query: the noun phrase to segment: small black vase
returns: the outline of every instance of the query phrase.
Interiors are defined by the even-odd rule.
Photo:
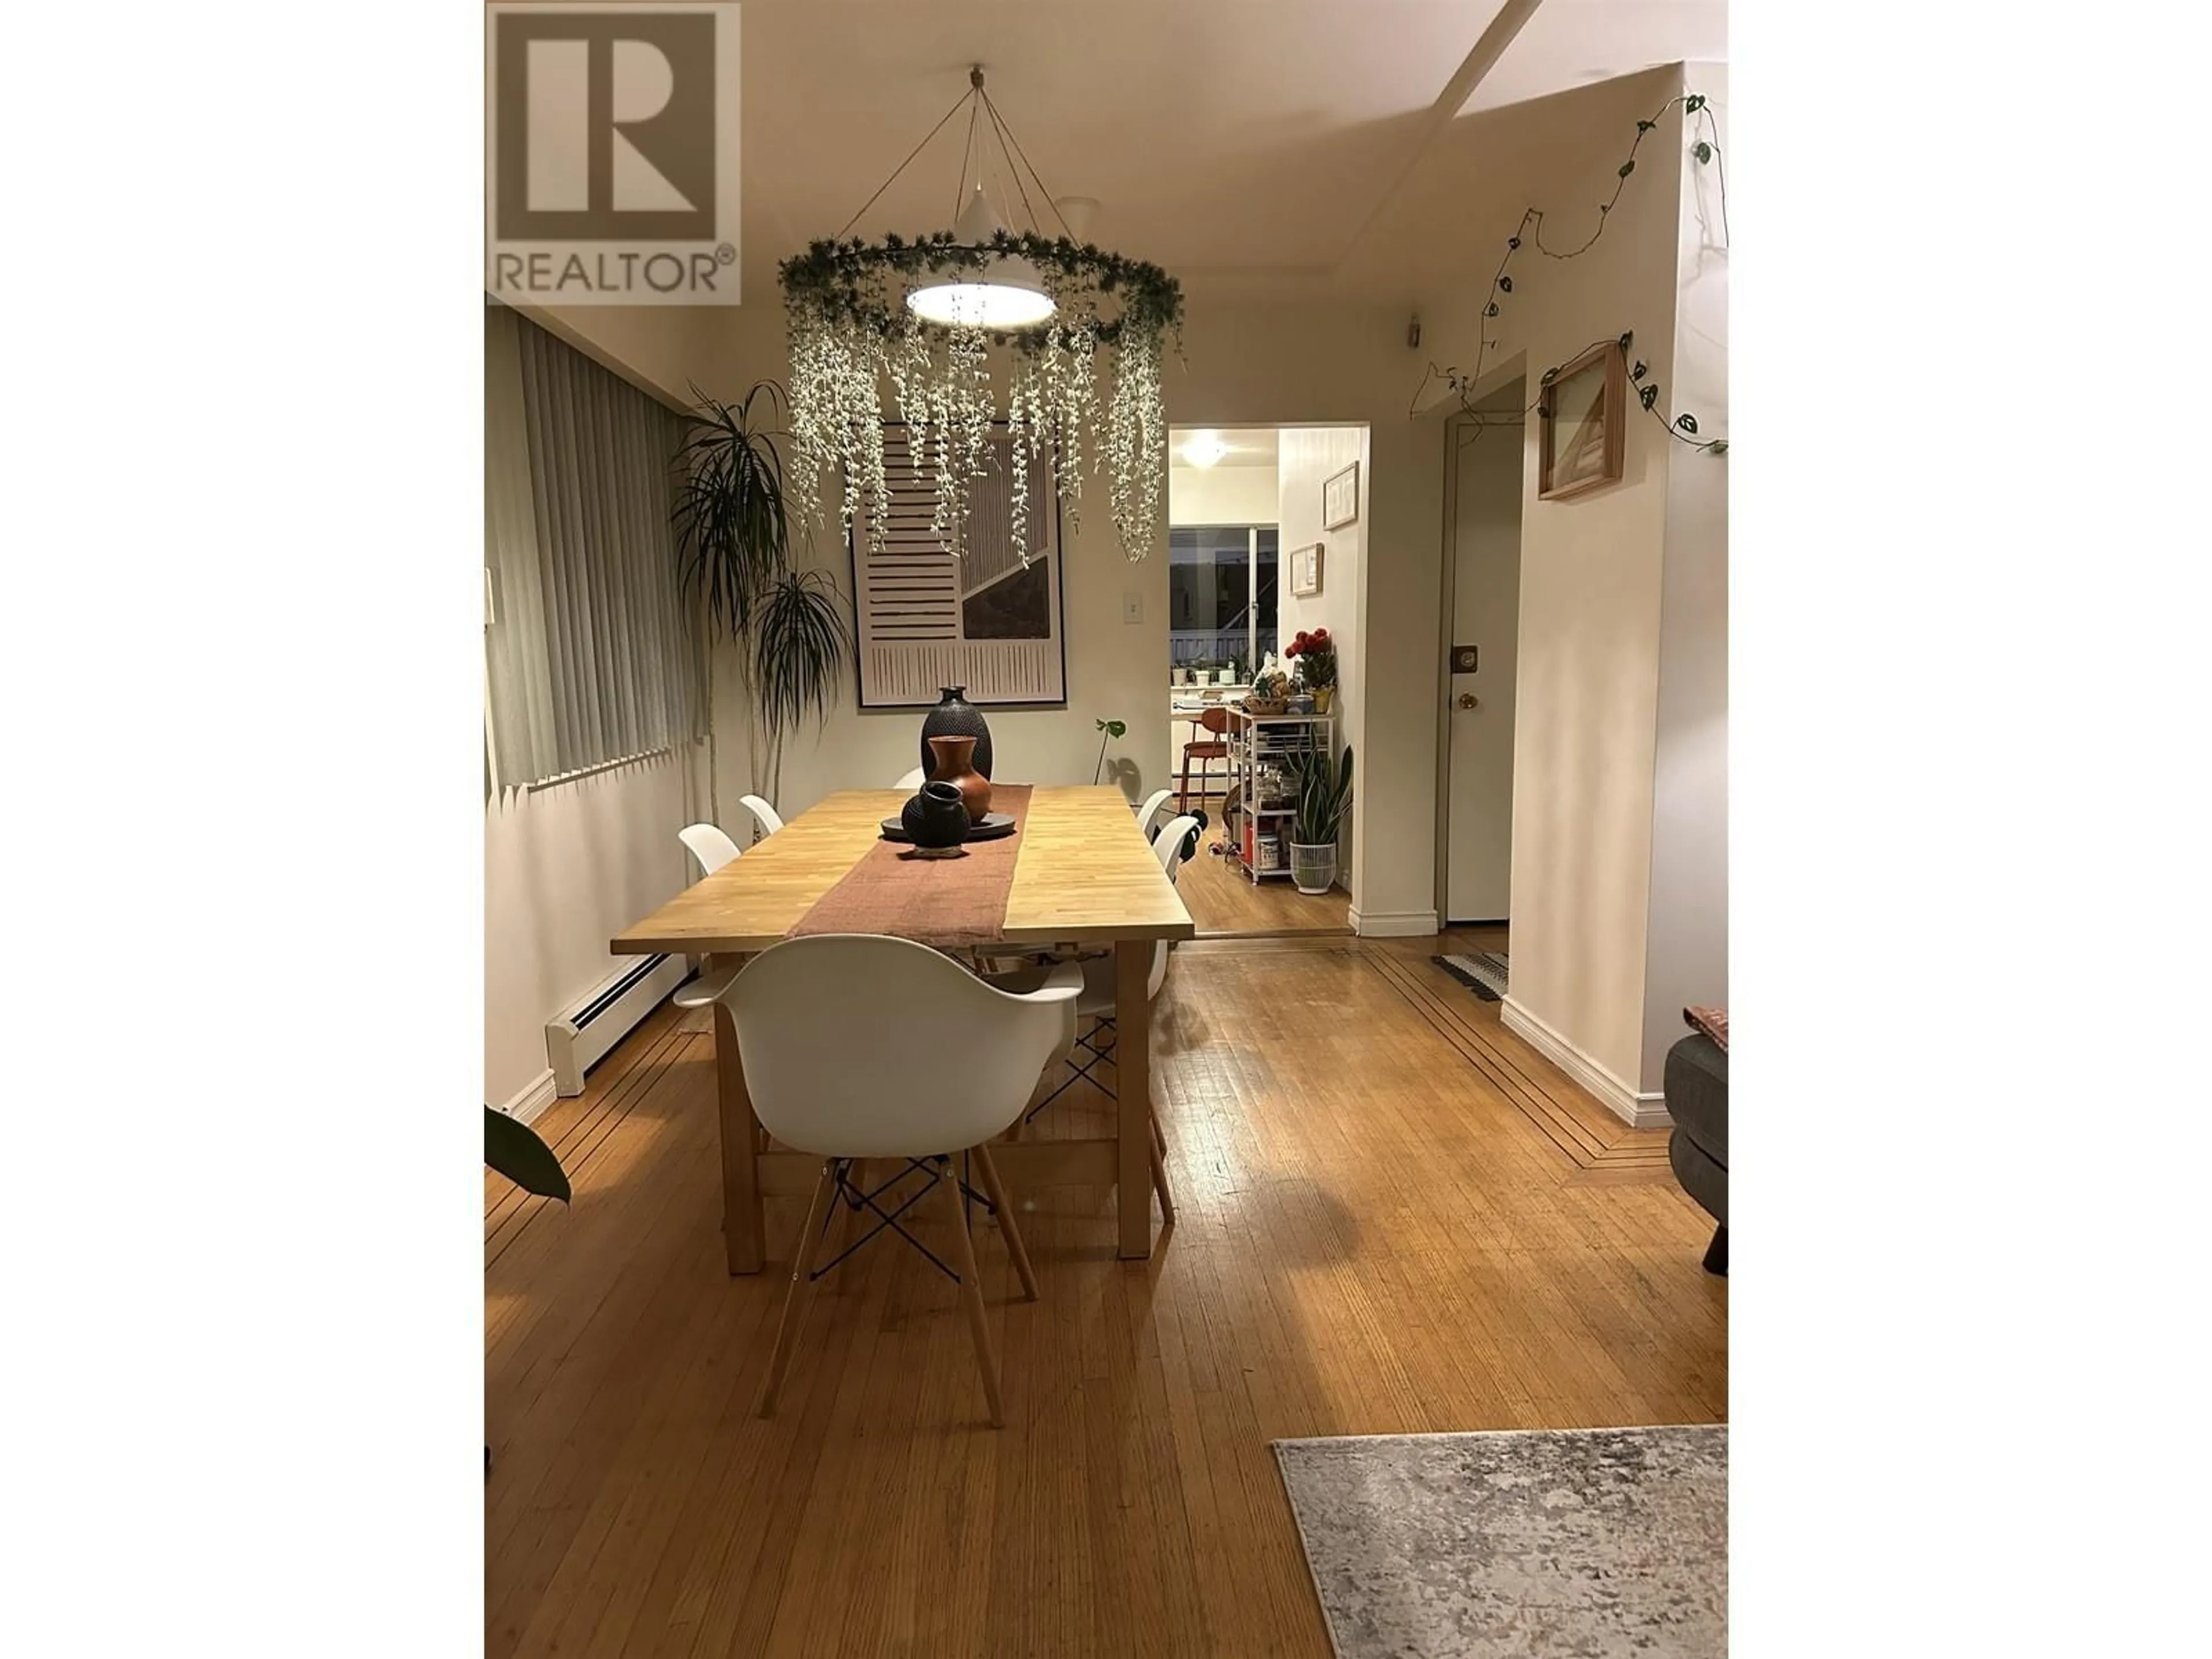
[[[934,781],[927,784],[902,809],[901,823],[912,844],[926,849],[940,849],[962,845],[971,824],[958,787],[953,784]]]
[[[941,688],[941,701],[926,715],[919,747],[920,762],[926,774],[933,769],[934,758],[930,747],[930,738],[945,736],[972,737],[975,741],[972,763],[975,770],[987,779],[993,776],[993,751],[989,727],[981,710],[964,700],[964,687]]]

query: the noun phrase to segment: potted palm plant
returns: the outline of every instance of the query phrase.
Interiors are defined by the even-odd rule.
[[[1292,763],[1295,781],[1295,805],[1291,849],[1291,868],[1294,884],[1299,892],[1316,896],[1328,891],[1336,878],[1338,836],[1352,801],[1353,754],[1347,744],[1339,765],[1333,765],[1326,750],[1315,750],[1297,757]]]
[[[825,719],[853,645],[841,593],[826,570],[798,568],[793,562],[777,439],[787,435],[772,426],[787,404],[779,383],[763,380],[737,404],[699,396],[696,411],[685,416],[685,437],[676,459],[680,474],[672,519],[678,537],[679,586],[700,605],[710,627],[736,642],[756,740],[750,746],[753,790],[775,800],[785,735],[809,714]],[[708,692],[712,715],[714,652],[709,648]],[[714,815],[720,820],[718,775],[712,783]],[[714,769],[714,725],[709,719],[710,772]]]

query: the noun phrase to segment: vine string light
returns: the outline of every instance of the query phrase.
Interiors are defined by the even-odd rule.
[[[1704,94],[1682,94],[1668,100],[1648,119],[1639,119],[1626,159],[1616,171],[1613,191],[1597,209],[1598,222],[1589,235],[1575,246],[1556,250],[1544,242],[1544,212],[1531,205],[1508,240],[1482,313],[1485,323],[1501,315],[1501,300],[1515,292],[1510,266],[1524,244],[1548,259],[1565,260],[1582,257],[1599,242],[1636,167],[1637,153],[1644,139],[1672,108],[1680,104],[1686,118],[1695,118],[1702,131],[1688,152],[1699,165],[1715,166],[1722,223],[1722,249],[1729,246],[1724,170],[1716,125]],[[1650,379],[1648,365],[1637,361],[1630,372],[1640,407],[1658,420],[1672,437],[1698,453],[1723,455],[1729,447],[1726,438],[1699,438],[1696,415],[1685,410],[1670,419],[1659,406],[1662,393],[1656,381]],[[1466,413],[1475,413],[1476,392],[1487,352],[1498,343],[1483,328],[1473,369],[1463,373],[1453,366],[1439,369],[1432,361],[1413,397],[1408,415],[1418,414],[1421,396],[1431,382],[1442,379]],[[1524,416],[1540,408],[1559,368],[1555,366],[1542,374],[1538,394],[1521,411]],[[1633,333],[1623,332],[1617,341],[1625,354],[1631,348]]]
[[[989,471],[994,425],[1003,417],[1009,442],[1011,533],[1024,567],[1030,562],[1030,464],[1050,454],[1057,496],[1072,531],[1079,521],[1085,454],[1108,475],[1109,509],[1126,556],[1141,561],[1156,538],[1164,501],[1167,428],[1159,378],[1168,337],[1181,331],[1181,287],[1161,268],[1078,241],[992,100],[976,68],[969,88],[840,232],[781,264],[790,337],[793,488],[804,499],[817,499],[823,471],[842,468],[841,526],[848,532],[865,501],[871,551],[881,551],[889,504],[883,445],[886,416],[907,423],[915,459],[933,471],[938,501],[931,528],[948,553],[962,551],[976,481]],[[942,129],[964,110],[969,120],[951,230],[871,241],[846,234]],[[984,191],[984,176],[995,143],[1003,202],[1028,216],[1028,229],[1009,230]],[[1059,225],[1048,235],[1036,219],[1032,185]]]

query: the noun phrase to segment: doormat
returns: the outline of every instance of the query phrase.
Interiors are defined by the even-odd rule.
[[[1486,1001],[1500,1001],[1508,991],[1508,953],[1502,952],[1432,956],[1431,960]]]

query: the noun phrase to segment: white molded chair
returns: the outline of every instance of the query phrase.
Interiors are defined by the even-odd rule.
[[[1095,1067],[1113,1055],[1112,1046],[1099,1047],[1097,1036],[1112,1028],[1117,1009],[1114,956],[1108,954],[1062,964],[1052,971],[1058,975],[1072,966],[1082,971],[1082,986],[1073,1008],[1079,1020],[1089,1022],[1074,1040],[1085,1056],[1079,1062],[1071,1051],[1066,1056],[1074,1073],[1023,1115],[1024,1123],[1079,1081],[1087,1082],[1112,1098],[1115,1092],[1091,1074]],[[1171,820],[1153,840],[1153,849],[1170,882],[1176,882],[1181,865],[1180,847],[1199,823],[1195,815],[1182,815]],[[1176,1212],[1165,1168],[1165,1139],[1155,1115],[1150,1125],[1152,1176],[1164,1220],[1172,1224]],[[1170,940],[1157,940],[1146,985],[1147,1002],[1156,1001],[1164,981],[1170,957]],[[988,983],[1018,994],[1044,982],[1034,969],[991,978]]]
[[[1164,788],[1153,793],[1137,811],[1136,820],[1139,831],[1150,838],[1157,815],[1173,794],[1173,790]]]
[[[692,824],[678,832],[679,840],[699,863],[702,875],[710,875],[740,855],[741,850],[732,838],[714,824],[702,822]]]
[[[818,1248],[836,1200],[890,1220],[906,1204],[884,1212],[851,1179],[855,1159],[901,1158],[942,1188],[953,1258],[994,1426],[1004,1423],[999,1383],[955,1153],[971,1155],[1027,1298],[1036,1298],[1036,1281],[987,1144],[1018,1120],[1046,1065],[1070,1043],[1080,973],[1069,964],[1029,994],[1011,994],[988,985],[940,953],[906,939],[836,933],[789,939],[756,956],[723,995],[733,1018],[753,1112],[775,1140],[824,1160],[795,1249],[791,1279],[757,1411],[772,1415],[804,1316]]]
[[[702,876],[709,876],[740,856],[741,850],[732,839],[714,824],[702,822],[678,831],[679,839],[700,866]],[[734,965],[699,975],[678,988],[670,1000],[678,1008],[705,1006],[715,1000],[734,978],[738,968]]]
[[[918,767],[902,775],[896,781],[895,787],[909,793],[917,792],[927,780],[925,769]]]
[[[740,805],[747,809],[757,821],[763,835],[772,835],[784,827],[784,822],[775,808],[762,797],[748,793],[741,798]]]

